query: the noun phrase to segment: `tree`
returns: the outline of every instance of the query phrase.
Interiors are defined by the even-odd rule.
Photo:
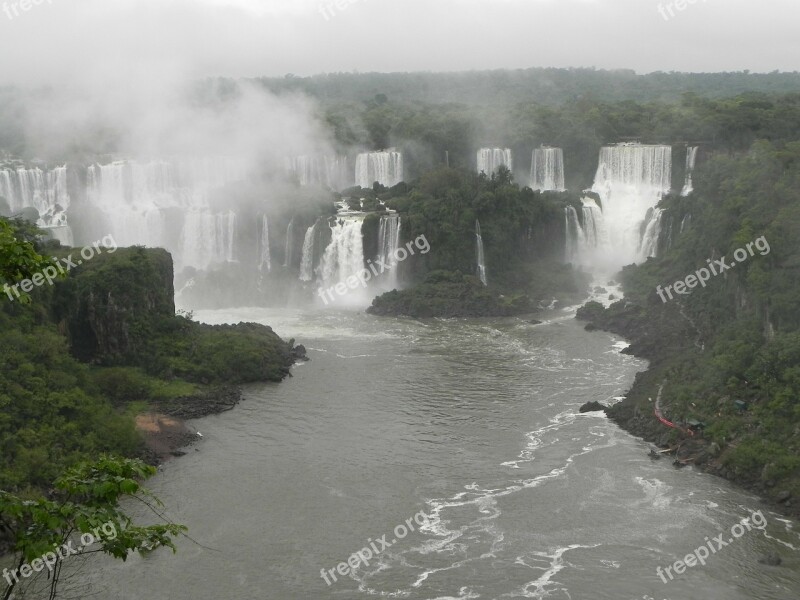
[[[4,570],[3,577],[7,586],[1,600],[10,600],[13,592],[28,577],[47,576],[48,600],[56,599],[63,565],[71,556],[101,552],[123,560],[135,552],[145,553],[164,546],[176,551],[173,538],[187,531],[186,527],[168,522],[156,525],[138,526],[119,507],[120,499],[127,497],[142,502],[163,520],[158,508],[164,505],[139,483],[153,476],[157,470],[137,459],[124,459],[103,455],[95,463],[81,463],[69,469],[57,480],[49,497],[41,497],[30,500],[0,490],[0,532],[11,540],[16,566],[14,570]]]
[[[10,221],[4,218],[0,218],[0,284],[6,286],[30,278],[36,273],[40,273],[47,267],[53,267],[51,260],[37,251],[31,228],[21,221]],[[20,301],[24,303],[31,301],[29,295],[23,291],[20,295]]]

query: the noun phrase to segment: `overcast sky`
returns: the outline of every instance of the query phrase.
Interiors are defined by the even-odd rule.
[[[190,75],[271,76],[348,71],[444,71],[499,68],[564,67],[631,68],[640,71],[800,70],[800,2],[796,0],[699,0],[669,14],[668,6],[677,0],[315,0],[41,0],[24,12],[18,0],[0,0],[0,83],[36,84],[80,77],[100,78],[105,71],[133,71],[145,76],[150,68],[170,69]]]

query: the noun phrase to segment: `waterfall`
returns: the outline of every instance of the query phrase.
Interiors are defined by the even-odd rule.
[[[380,217],[378,245],[378,257],[384,264],[391,265],[392,268],[386,272],[382,279],[390,290],[398,288],[398,274],[397,263],[395,257],[395,251],[399,248],[400,242],[401,220],[400,216],[395,214]]]
[[[648,231],[648,212],[655,207],[663,195],[669,192],[671,183],[671,146],[663,146],[632,144],[622,144],[615,146],[601,148],[598,167],[592,191],[598,194],[602,202],[603,238],[613,240],[613,244],[603,244],[597,258],[607,266],[617,267],[644,259],[643,233]],[[656,225],[652,224],[651,233]]]
[[[292,217],[288,223],[285,243],[284,260],[283,268],[291,268],[293,255],[294,241],[294,217]]]
[[[302,155],[286,159],[286,171],[297,177],[298,182],[302,186],[317,184],[321,182],[320,172],[318,158],[311,156]]]
[[[599,249],[604,249],[610,246],[606,233],[602,211],[594,199],[586,197],[582,199],[581,218],[573,206],[565,207],[566,229],[566,250],[565,254],[567,262],[586,264],[591,262]]]
[[[641,245],[639,251],[639,260],[645,260],[649,257],[653,257],[657,255],[658,249],[658,244],[662,228],[663,210],[658,208],[652,208],[648,210],[644,223],[642,226]]]
[[[34,208],[39,214],[37,225],[41,228],[49,231],[54,238],[67,245],[73,245],[72,233],[67,220],[67,211],[70,206],[70,198],[67,185],[67,166],[62,166],[47,170],[38,168],[0,169],[0,196],[6,199],[12,216],[26,208]]]
[[[188,160],[154,161],[143,163],[132,161],[119,161],[104,165],[94,164],[87,168],[87,202],[105,217],[95,224],[91,235],[112,234],[120,246],[140,245],[166,248],[174,255],[177,270],[187,265],[204,270],[212,265],[235,260],[234,245],[236,233],[236,215],[230,211],[212,209],[211,194],[229,183],[245,180],[243,164],[232,159],[216,158],[199,158]]]
[[[350,174],[348,167],[348,160],[346,155],[338,155],[334,156],[328,156],[324,157],[324,164],[327,187],[338,191],[350,187],[351,183]],[[402,163],[399,170],[402,179]]]
[[[313,270],[314,264],[314,258],[315,242],[317,227],[317,222],[307,229],[304,239],[299,279],[304,282],[308,282],[312,281],[314,274]]]
[[[403,181],[403,154],[392,150],[379,152],[363,153],[358,155],[355,167],[355,185],[364,188],[372,188],[375,181],[386,187],[391,187]]]
[[[506,166],[509,170],[513,170],[513,166],[512,153],[510,149],[492,148],[481,148],[477,154],[477,169],[479,173],[484,172],[488,177],[497,171],[500,166]]]
[[[566,248],[565,255],[565,261],[571,263],[578,262],[580,258],[580,245],[583,234],[581,225],[576,210],[572,205],[565,207]]]
[[[688,146],[687,149],[686,162],[685,183],[680,195],[685,197],[686,196],[693,192],[693,186],[692,177],[696,162],[698,150],[698,146]]]
[[[563,155],[563,150],[559,148],[542,147],[534,150],[532,157],[531,175],[532,189],[542,191],[565,191]]]
[[[487,276],[485,262],[484,246],[481,232],[480,223],[476,219],[476,243],[477,265],[477,274],[483,284],[488,286],[487,280]]]
[[[269,227],[268,216],[266,215],[262,215],[261,224],[261,228],[259,240],[260,246],[260,258],[259,269],[263,272],[271,272],[271,256],[269,236]]]
[[[322,257],[320,270],[323,283],[326,288],[339,283],[344,283],[348,277],[355,275],[365,268],[363,249],[362,228],[363,220],[359,217],[339,217],[330,225],[331,231],[331,239]]]
[[[235,261],[234,245],[236,226],[236,214],[231,211],[220,214],[213,214],[198,210],[191,210],[185,214],[184,226],[181,241],[181,256],[192,256],[192,266],[199,268],[207,268],[215,263],[226,262],[231,262]],[[150,213],[151,218],[155,217],[157,213]],[[164,222],[158,222],[162,227]]]
[[[344,189],[348,184],[347,157],[342,155],[322,156],[302,155],[285,159],[286,171],[297,178],[301,186],[320,185],[336,190]]]
[[[594,199],[588,198],[582,198],[583,240],[584,249],[588,250],[609,245],[608,241],[605,237],[605,232],[602,211]]]

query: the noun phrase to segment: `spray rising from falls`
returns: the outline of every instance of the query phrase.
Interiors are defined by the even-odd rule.
[[[533,150],[532,160],[531,175],[532,189],[542,191],[565,191],[563,152],[562,148],[555,148],[544,147]]]
[[[693,183],[692,178],[696,163],[698,148],[697,146],[687,146],[686,166],[685,183],[680,196],[687,196],[693,192]]]
[[[504,166],[513,171],[513,163],[512,152],[510,149],[492,148],[481,148],[477,154],[477,169],[478,173],[482,172],[489,176],[496,172],[500,166]]]
[[[120,161],[104,165],[95,164],[87,168],[87,202],[103,216],[103,224],[94,224],[98,229],[93,235],[111,234],[121,246],[140,245],[165,248],[172,253],[178,267],[188,266],[203,269],[217,263],[235,261],[236,214],[228,210],[215,210],[211,205],[211,193],[229,183],[245,180],[244,168],[239,162],[228,159],[209,159],[183,161],[138,163],[130,161]]]
[[[365,188],[372,188],[375,182],[387,187],[391,187],[403,181],[403,154],[390,149],[389,151],[364,153],[358,155],[355,168],[355,185]]]
[[[480,223],[476,219],[476,248],[477,270],[477,274],[479,278],[484,285],[488,285],[487,278],[487,273],[485,261],[484,245],[481,232]]]
[[[382,280],[383,286],[390,290],[398,288],[398,266],[395,251],[399,248],[400,242],[401,218],[395,214],[381,217],[379,227],[378,250],[378,258],[383,264],[392,266],[383,277]]]
[[[70,206],[70,199],[67,182],[67,170],[66,165],[49,170],[20,168],[0,170],[0,198],[6,198],[10,215],[14,215],[27,208],[34,208],[39,213],[38,226],[49,231],[54,238],[67,245],[72,245],[73,240],[66,213]]]
[[[616,268],[629,263],[642,261],[655,252],[662,212],[654,210],[661,197],[669,192],[671,184],[671,146],[628,144],[601,148],[598,168],[592,191],[600,196],[602,213],[601,235],[597,239],[593,262],[601,266]]]

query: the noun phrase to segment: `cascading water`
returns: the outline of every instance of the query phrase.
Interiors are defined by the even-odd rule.
[[[185,214],[183,233],[181,237],[181,255],[192,257],[193,265],[203,265],[197,268],[206,268],[214,263],[235,261],[234,246],[236,227],[236,214],[231,211],[219,214],[214,214],[197,210],[191,210]],[[151,212],[151,216],[157,215]]]
[[[116,242],[122,246],[141,245],[166,248],[174,255],[177,269],[188,265],[202,270],[216,263],[233,261],[236,229],[236,215],[231,211],[214,210],[210,204],[211,193],[229,183],[245,180],[244,167],[236,160],[207,158],[203,159],[147,162],[119,161],[104,165],[95,164],[87,168],[87,202],[105,215],[103,226],[97,225],[94,235],[112,234]]]
[[[565,261],[570,263],[579,262],[580,256],[580,241],[583,234],[581,225],[576,211],[574,207],[570,205],[564,208],[565,214],[566,243],[565,252]]]
[[[67,166],[63,166],[48,170],[38,168],[0,169],[0,196],[6,199],[11,215],[15,214],[26,208],[33,208],[39,213],[38,226],[49,231],[53,237],[66,245],[73,245],[72,232],[67,221],[67,211],[70,206],[70,198],[67,185]]]
[[[294,217],[292,217],[288,223],[285,241],[284,256],[284,262],[283,267],[287,268],[291,268],[292,264],[294,245]]]
[[[566,229],[566,261],[581,264],[590,264],[599,248],[606,248],[610,246],[603,220],[603,213],[594,199],[585,197],[582,201],[582,207],[580,219],[575,208],[571,206],[565,207]]]
[[[564,173],[563,150],[560,148],[543,147],[534,149],[532,157],[531,175],[532,189],[542,191],[565,191]]]
[[[313,280],[314,276],[314,259],[315,241],[318,223],[316,223],[308,228],[305,235],[303,245],[299,279],[304,282],[309,282]]]
[[[392,214],[381,217],[379,227],[378,250],[378,257],[383,263],[392,266],[381,278],[381,283],[389,290],[398,288],[398,266],[395,257],[395,251],[399,248],[400,242],[401,220],[400,216],[395,214]]]
[[[481,232],[480,223],[476,219],[476,244],[477,266],[477,274],[483,284],[488,286],[487,279],[487,273],[485,261],[484,245]]]
[[[375,182],[387,187],[391,187],[403,181],[404,173],[403,157],[402,153],[392,150],[379,152],[363,153],[358,155],[355,167],[355,185],[364,188],[372,188]]]
[[[327,289],[333,287],[337,284],[346,284],[347,279],[359,273],[365,268],[362,233],[363,215],[353,215],[349,216],[339,216],[330,224],[331,234],[331,239],[321,259],[320,272],[322,283],[322,288]],[[364,304],[368,300],[366,291],[359,285],[354,289],[350,288],[346,294],[337,294],[335,302],[339,304]]]
[[[482,172],[489,176],[496,172],[500,166],[504,166],[513,171],[513,163],[512,152],[510,149],[492,148],[481,148],[477,154],[477,169],[478,173]]]
[[[348,184],[348,178],[347,157],[342,155],[324,156],[302,155],[286,159],[286,171],[296,177],[301,186],[320,185],[336,190],[344,189]]]
[[[260,271],[269,273],[271,270],[271,254],[269,236],[269,222],[267,214],[262,215],[261,224],[261,228],[259,240],[260,246],[260,260],[259,267]]]
[[[656,256],[658,251],[658,244],[662,228],[663,210],[658,208],[651,208],[648,212],[642,227],[642,240],[639,252],[639,256],[644,259]]]
[[[698,146],[687,146],[686,166],[685,183],[680,195],[685,197],[692,193],[694,188],[693,187],[692,175],[695,168],[698,150]]]
[[[601,243],[596,254],[596,261],[607,267],[617,268],[623,265],[644,260],[653,251],[650,239],[644,244],[644,234],[659,231],[660,223],[647,223],[648,215],[659,221],[662,213],[652,211],[664,194],[669,192],[671,184],[671,146],[629,144],[601,148],[598,168],[592,191],[598,194],[601,200],[603,218],[602,239],[614,240],[614,245]]]

